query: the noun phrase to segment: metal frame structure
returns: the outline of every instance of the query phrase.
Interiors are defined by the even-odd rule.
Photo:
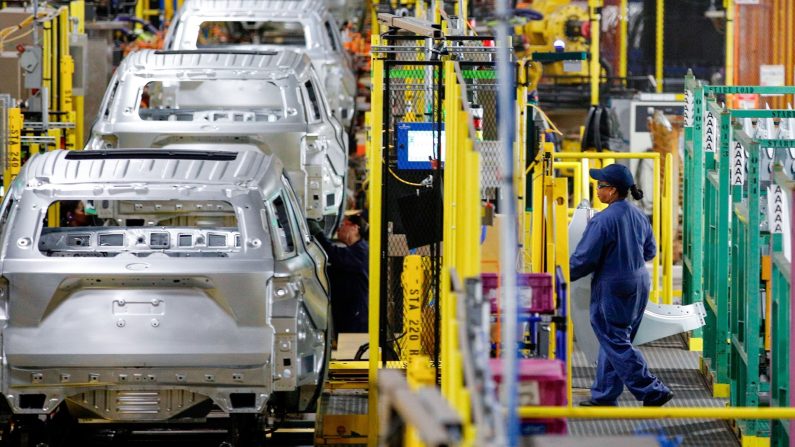
[[[708,310],[708,323],[704,331],[703,367],[709,372],[714,397],[729,397],[729,345],[724,341],[730,339],[731,330],[730,323],[736,319],[729,313],[735,309],[728,298],[740,290],[732,280],[737,274],[732,265],[732,257],[745,250],[745,245],[738,239],[741,235],[735,232],[731,221],[724,216],[734,214],[733,207],[743,199],[739,186],[732,182],[733,172],[738,162],[734,157],[732,119],[769,119],[792,112],[784,110],[744,110],[724,109],[712,98],[707,98],[705,120],[702,128],[705,152],[714,156],[706,158],[707,163],[704,203],[705,244],[704,249],[704,301]],[[786,140],[764,140],[761,147],[786,147]],[[763,273],[769,270],[770,257],[758,251],[762,264]],[[769,338],[770,319],[765,326],[765,339]],[[769,174],[762,173],[766,183],[771,181]],[[770,241],[764,240],[761,246],[767,246]],[[764,347],[769,350],[769,340]],[[741,300],[742,293],[735,298]]]
[[[746,93],[768,94],[793,93],[794,87],[726,86],[706,86],[697,81],[691,72],[685,77],[685,120],[684,201],[683,206],[686,211],[683,217],[683,304],[690,304],[704,301],[705,279],[708,274],[705,270],[705,253],[707,253],[707,227],[704,218],[706,210],[705,197],[708,171],[715,170],[715,159],[706,156],[704,144],[705,121],[707,117],[706,100],[707,95]],[[692,333],[690,339],[690,349],[696,351],[703,350],[703,333],[699,330]],[[728,226],[727,231],[720,234],[728,234]]]
[[[269,0],[243,0],[227,1],[205,0],[186,0],[174,17],[174,22],[166,34],[164,48],[176,50],[196,49],[202,23],[215,21],[220,22],[254,22],[258,21],[291,22],[298,22],[307,33],[306,44],[302,46],[294,45],[262,44],[247,43],[227,44],[217,48],[259,50],[283,49],[287,48],[304,52],[308,55],[316,69],[322,82],[335,117],[341,122],[346,129],[350,128],[355,110],[356,80],[347,55],[342,47],[342,40],[336,20],[329,10],[325,2],[317,0],[279,1]]]
[[[711,381],[714,397],[729,397],[732,405],[738,407],[760,406],[760,393],[772,392],[772,402],[778,406],[787,401],[788,391],[788,367],[782,361],[789,349],[789,265],[782,253],[782,238],[769,219],[761,217],[767,208],[768,186],[776,194],[782,193],[773,182],[772,168],[777,152],[795,146],[795,140],[773,138],[773,119],[790,119],[795,113],[791,110],[732,110],[718,105],[716,95],[739,93],[783,94],[795,92],[794,87],[702,86],[689,74],[686,79],[685,178],[685,225],[684,302],[696,302],[701,298],[707,305],[707,325],[703,333],[702,369]],[[771,433],[767,421],[740,420],[743,443],[766,442]],[[767,350],[772,352],[772,384],[762,378]],[[777,440],[785,431],[785,424],[773,423],[773,435]],[[745,128],[733,123],[734,119],[745,121]],[[757,130],[751,124],[751,119],[758,120]]]
[[[156,147],[165,149],[202,147],[208,143],[229,144],[255,149],[278,156],[283,162],[308,218],[324,220],[327,235],[331,235],[340,221],[345,207],[345,181],[347,174],[347,135],[331,113],[315,70],[305,54],[291,50],[267,51],[224,50],[177,50],[173,51],[143,50],[133,53],[123,60],[111,79],[85,149]],[[247,90],[260,81],[263,85],[255,92]],[[144,94],[148,88],[150,97],[144,105]],[[189,82],[182,76],[187,72],[191,73]]]
[[[55,151],[33,156],[13,183],[0,208],[4,221],[2,259],[4,314],[2,393],[14,414],[5,416],[36,418],[51,413],[67,399],[74,417],[122,422],[168,420],[207,400],[225,411],[256,419],[264,416],[269,405],[284,406],[287,411],[308,411],[322,389],[330,348],[328,283],[323,250],[310,236],[297,200],[278,159],[255,151],[173,151],[167,154],[155,149],[101,151]],[[52,220],[46,211],[67,200],[95,201],[98,221],[82,226]]]

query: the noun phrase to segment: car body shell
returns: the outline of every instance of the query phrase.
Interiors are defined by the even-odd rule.
[[[131,54],[123,60],[111,80],[85,149],[102,149],[147,147],[169,149],[206,148],[208,144],[257,148],[280,158],[309,218],[324,219],[329,233],[336,227],[344,205],[345,179],[347,168],[347,137],[337,120],[330,116],[313,67],[305,55],[290,50],[229,52],[225,50],[171,51],[142,50]],[[181,108],[179,103],[145,109],[142,100],[144,89],[153,83],[170,87],[170,95],[191,106]],[[265,84],[269,86],[260,99],[252,86]],[[262,112],[266,103],[280,103],[282,108]],[[183,84],[198,88],[182,88]]]
[[[196,49],[203,22],[263,22],[267,21],[300,23],[306,37],[304,45],[290,45],[289,48],[303,51],[307,53],[315,66],[327,92],[329,101],[335,114],[346,127],[350,128],[355,106],[356,80],[349,57],[343,48],[338,24],[323,0],[186,0],[175,16],[173,22],[166,35],[164,48],[172,50],[185,50]],[[284,47],[276,44],[225,43],[214,48],[239,49],[276,49]]]
[[[31,157],[13,183],[0,208],[2,231],[0,316],[4,360],[1,371],[2,393],[15,414],[47,414],[66,401],[74,416],[115,421],[162,421],[179,417],[212,403],[227,413],[263,413],[273,396],[292,395],[296,412],[308,407],[322,385],[326,359],[329,302],[324,253],[308,234],[301,212],[278,159],[255,150],[235,152],[153,151],[54,151]],[[152,204],[215,201],[228,203],[237,220],[237,228],[163,228],[159,225],[47,228],[48,206],[58,200],[92,199],[93,203]],[[156,247],[146,235],[164,231],[235,233],[219,246],[176,247],[176,242]],[[273,204],[278,196],[288,205],[289,227],[295,240],[294,252],[286,256],[273,234]],[[122,234],[127,243],[114,248],[98,245],[98,234]],[[63,243],[64,237],[84,237],[82,244]]]

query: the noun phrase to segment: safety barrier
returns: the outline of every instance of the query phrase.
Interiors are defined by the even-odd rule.
[[[415,37],[373,36],[371,137],[368,158],[370,176],[369,207],[371,229],[369,333],[371,347],[369,365],[369,406],[368,443],[373,446],[379,433],[376,384],[379,368],[386,367],[382,355],[396,336],[395,316],[402,324],[401,358],[410,365],[420,357],[431,366],[431,383],[440,382],[442,395],[462,415],[464,442],[472,445],[475,433],[469,413],[470,391],[464,386],[462,356],[459,339],[460,323],[457,318],[457,300],[451,289],[451,276],[453,271],[461,278],[480,278],[481,199],[484,195],[481,180],[480,155],[475,144],[482,143],[473,125],[473,113],[466,93],[467,89],[479,89],[480,96],[492,81],[493,67],[474,67],[473,63],[425,60],[422,52],[405,54],[400,46],[412,47],[419,39]],[[423,226],[434,228],[430,240],[417,249],[417,254],[410,254],[403,234],[407,234],[406,214],[401,214],[404,227],[399,233],[393,225],[395,214],[406,212],[398,209],[398,198],[438,191],[439,206],[421,207],[416,211],[438,210],[424,217]],[[401,152],[409,142],[401,132],[402,127],[431,132],[434,157],[426,166],[414,166],[401,170]],[[402,287],[392,290],[395,273],[395,259],[401,262]],[[439,344],[438,352],[426,345],[425,339]],[[412,329],[418,318],[427,324],[420,323],[414,339]],[[425,311],[429,305],[436,306],[429,320]],[[429,267],[429,260],[438,260],[438,269]],[[487,118],[496,123],[494,109]]]
[[[711,95],[742,94],[752,93],[761,94],[785,94],[795,92],[795,87],[729,86],[706,86],[697,81],[691,72],[685,77],[685,95],[686,99],[684,141],[684,169],[683,263],[682,287],[683,291],[683,304],[690,304],[704,301],[705,281],[710,281],[715,275],[725,281],[728,276],[728,271],[717,271],[711,262],[708,268],[704,258],[708,250],[707,228],[710,228],[704,214],[716,211],[716,207],[707,208],[705,196],[707,185],[708,172],[715,170],[715,159],[705,155],[717,151],[717,142],[709,139],[720,131],[728,135],[729,128],[718,124],[719,115],[715,109],[707,110],[707,98]],[[701,330],[696,330],[690,335],[690,350],[701,351],[703,347],[703,335]],[[713,221],[717,237],[729,234],[728,217]],[[726,296],[726,289],[717,281],[710,284],[720,296]],[[715,255],[714,260],[728,260],[728,252],[721,251],[721,256]],[[712,243],[714,247],[721,249],[728,246],[728,240],[725,244]],[[721,211],[720,216],[729,216],[729,211]],[[717,388],[725,395],[725,386]],[[721,307],[717,307],[722,315],[726,314]],[[717,337],[714,339],[726,341],[726,338]],[[715,327],[708,320],[707,327]],[[718,204],[728,203],[728,199]]]
[[[706,98],[706,124],[702,131],[707,153],[714,155],[707,158],[704,211],[705,237],[703,260],[703,287],[707,313],[703,349],[704,368],[709,371],[713,386],[713,394],[717,397],[729,397],[729,362],[730,344],[724,342],[730,339],[730,324],[735,318],[730,314],[731,304],[729,297],[739,294],[736,298],[740,300],[744,293],[735,279],[741,270],[731,270],[732,261],[741,262],[735,255],[741,251],[747,251],[739,233],[733,241],[730,236],[731,221],[725,217],[730,213],[734,214],[733,207],[746,197],[740,193],[746,168],[743,154],[733,141],[731,119],[739,119],[747,121],[751,119],[768,120],[789,112],[785,110],[728,110],[718,105],[714,98]],[[771,258],[767,253],[760,253],[757,249],[756,254],[760,259],[766,293],[765,309],[769,311],[770,303],[769,277]],[[773,160],[772,153],[763,152],[761,179],[765,187],[771,183],[769,168]],[[770,350],[770,319],[766,319],[765,349]],[[778,145],[782,147],[786,140],[772,140],[760,144]],[[761,247],[767,247],[770,243],[766,239],[761,242]],[[763,191],[766,197],[766,187]]]
[[[619,160],[651,160],[653,164],[653,175],[654,179],[652,192],[652,225],[654,236],[658,243],[658,254],[652,262],[650,300],[667,305],[673,303],[673,246],[675,215],[673,209],[673,160],[670,154],[666,156],[652,152],[637,153],[601,152],[555,152],[550,155],[554,160],[554,168],[574,168],[573,182],[574,186],[573,200],[567,214],[571,215],[582,199],[587,199],[598,209],[605,208],[596,195],[596,182],[588,178],[588,171],[594,163],[609,164]],[[569,203],[567,195],[565,201]],[[534,255],[533,259],[539,259]]]
[[[791,310],[793,269],[791,260],[785,255],[782,234],[774,234],[772,257],[772,292],[771,315],[773,319],[771,334],[771,391],[770,395],[772,407],[786,407],[792,405],[789,388],[792,353],[790,339],[793,333],[791,326]],[[780,165],[774,168],[776,188],[775,192],[778,196],[789,200],[790,205],[793,203],[792,198],[795,193],[795,184],[790,177],[791,173],[786,173]],[[774,419],[771,422],[771,444],[775,446],[789,446],[790,422]],[[781,216],[790,223],[790,244],[795,240],[792,236],[793,208],[790,207],[790,214]]]
[[[689,74],[686,83],[684,258],[683,283],[685,304],[703,300],[707,308],[706,325],[702,333],[693,333],[691,348],[703,343],[702,368],[712,383],[713,396],[729,397],[732,407],[747,408],[765,406],[761,396],[771,394],[771,405],[788,406],[788,366],[783,363],[789,355],[789,326],[790,264],[784,256],[782,248],[782,200],[783,188],[773,182],[773,162],[786,162],[790,168],[786,175],[779,168],[778,175],[782,181],[792,174],[792,153],[785,150],[795,146],[795,140],[790,139],[785,121],[795,116],[793,110],[733,110],[719,105],[717,95],[740,93],[782,94],[795,91],[792,87],[702,86]],[[768,420],[743,418],[738,423],[745,444],[757,440],[766,441],[772,432]],[[785,423],[774,422],[772,426],[773,443],[778,443],[787,432]]]

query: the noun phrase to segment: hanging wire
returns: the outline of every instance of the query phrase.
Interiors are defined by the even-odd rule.
[[[547,132],[554,132],[559,135],[563,136],[563,134],[541,108],[536,105],[532,104],[527,104],[529,105],[538,112],[540,113],[543,118],[552,128],[550,129],[548,128],[544,130]]]
[[[391,175],[397,180],[402,183],[410,186],[419,187],[423,187],[427,185],[425,185],[421,183],[416,183],[405,180],[398,176],[391,167],[387,167]]]

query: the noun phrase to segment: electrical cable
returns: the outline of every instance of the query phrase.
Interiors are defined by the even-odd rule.
[[[390,173],[394,178],[400,182],[410,186],[419,187],[423,187],[426,186],[420,183],[416,183],[405,180],[400,177],[395,173],[391,167],[387,167]]]
[[[540,107],[534,104],[527,104],[531,107],[537,111],[542,115],[542,118],[552,126],[552,129],[546,129],[544,130],[548,132],[551,131],[560,135],[563,136],[563,134],[557,127],[554,123],[546,114]]]
[[[33,29],[31,28],[24,33],[18,36],[2,40],[3,44],[13,42],[21,39],[33,33]],[[0,51],[2,51],[2,49],[3,45],[1,43],[0,45]]]

